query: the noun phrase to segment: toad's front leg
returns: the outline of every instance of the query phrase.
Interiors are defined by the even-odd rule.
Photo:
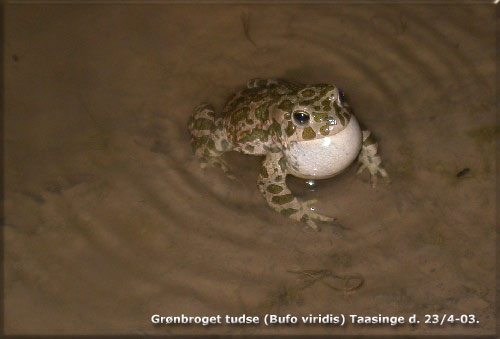
[[[378,153],[378,145],[371,132],[367,130],[362,130],[363,139],[362,148],[360,153],[358,157],[358,161],[361,165],[359,169],[357,174],[361,174],[365,168],[370,172],[372,186],[375,187],[377,183],[377,175],[380,174],[389,184],[390,180],[386,170],[382,166],[382,161]]]
[[[319,230],[316,221],[324,221],[329,222],[335,219],[327,217],[314,212],[311,207],[317,200],[312,200],[301,202],[295,197],[286,185],[286,178],[287,172],[286,167],[287,165],[282,153],[269,153],[263,164],[258,180],[258,186],[265,198],[268,204],[276,211],[297,221],[305,222],[310,227],[315,230]]]

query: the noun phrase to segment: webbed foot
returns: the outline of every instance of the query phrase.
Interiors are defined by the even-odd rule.
[[[381,166],[363,162],[360,161],[361,164],[357,172],[357,175],[360,175],[367,168],[369,172],[371,177],[370,180],[371,183],[373,188],[375,188],[378,182],[378,173],[386,181],[384,182],[388,184],[391,182],[389,176],[384,168],[381,167]],[[381,158],[377,156],[377,158],[379,158],[380,159]]]
[[[329,217],[318,213],[314,211],[316,209],[312,206],[318,202],[315,198],[314,199],[301,202],[301,208],[300,213],[302,216],[300,220],[308,225],[312,229],[319,232],[319,228],[316,223],[317,221],[326,222],[333,222],[336,218]]]
[[[234,174],[224,160],[219,157],[210,157],[206,158],[206,157],[200,159],[200,166],[203,170],[204,169],[208,166],[221,169],[228,178],[232,180],[236,180],[236,178]]]

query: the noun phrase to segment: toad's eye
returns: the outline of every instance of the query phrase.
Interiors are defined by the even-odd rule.
[[[344,104],[344,100],[345,100],[344,96],[344,92],[343,91],[339,89],[339,103],[342,107]]]
[[[298,111],[293,114],[293,118],[296,124],[300,126],[305,126],[309,123],[310,117],[309,113],[302,111]]]

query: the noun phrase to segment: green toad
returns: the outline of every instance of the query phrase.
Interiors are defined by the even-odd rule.
[[[388,180],[388,175],[381,165],[381,160],[377,153],[378,145],[369,131],[361,128],[344,99],[343,92],[334,86],[325,84],[305,85],[279,79],[252,79],[247,83],[247,88],[233,95],[226,104],[220,114],[216,114],[212,106],[204,104],[198,106],[188,122],[188,126],[195,155],[200,160],[202,168],[208,165],[219,167],[231,177],[230,171],[221,156],[226,151],[236,151],[254,155],[266,155],[258,179],[258,187],[271,207],[285,216],[307,223],[311,228],[317,230],[317,221],[333,222],[333,218],[317,214],[311,207],[316,201],[299,201],[287,187],[285,178],[288,174],[307,179],[320,179],[334,176],[349,166],[356,158],[361,164],[358,174],[367,168],[370,172],[373,186],[377,183],[377,173]]]

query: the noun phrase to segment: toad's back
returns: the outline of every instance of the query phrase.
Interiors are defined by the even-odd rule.
[[[247,88],[237,93],[230,98],[222,110],[223,117],[223,127],[225,131],[229,142],[231,143],[233,150],[256,155],[262,155],[274,150],[278,151],[279,136],[281,129],[279,118],[272,113],[278,108],[285,108],[282,103],[290,96],[294,96],[301,87],[301,85],[290,83],[273,84],[269,87],[259,87],[256,82],[256,87]]]

